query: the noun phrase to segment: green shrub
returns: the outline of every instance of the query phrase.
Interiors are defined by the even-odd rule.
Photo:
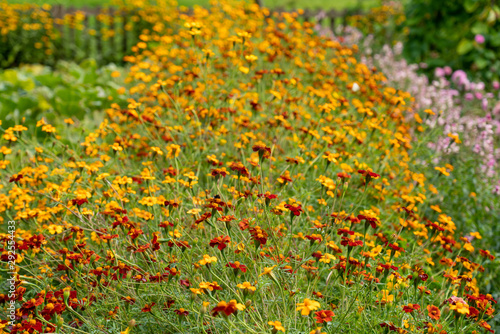
[[[412,63],[426,62],[430,71],[437,67],[450,66],[456,69],[465,69],[478,78],[491,80],[499,78],[500,64],[500,8],[496,1],[482,0],[444,0],[440,1],[424,0],[411,0],[405,7],[407,19],[402,26],[408,29],[408,34],[405,46],[405,57]]]

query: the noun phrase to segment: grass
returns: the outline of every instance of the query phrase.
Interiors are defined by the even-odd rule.
[[[377,4],[379,0],[263,0],[265,6],[272,8],[280,7],[291,8],[332,9],[341,9],[356,7],[358,4],[365,8],[373,6]],[[26,3],[39,4],[41,5],[45,3],[53,5],[61,5],[69,7],[91,7],[102,6],[110,3],[110,0],[6,0],[10,3]],[[178,0],[179,5],[188,6],[192,6],[197,5],[206,6],[209,4],[209,0]]]

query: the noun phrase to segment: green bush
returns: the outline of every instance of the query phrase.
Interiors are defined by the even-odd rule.
[[[48,67],[37,65],[26,66],[16,69],[11,69],[0,72],[0,118],[6,126],[23,123],[27,125],[33,124],[43,116],[47,119],[54,122],[61,121],[66,117],[75,117],[80,120],[88,113],[109,108],[112,102],[116,102],[120,95],[117,91],[120,86],[117,79],[113,79],[111,75],[120,73],[119,69],[114,65],[98,68],[96,62],[92,60],[87,60],[78,65],[74,63],[60,62],[54,71]]]
[[[424,0],[411,0],[405,7],[406,20],[402,26],[408,30],[408,35],[405,44],[405,56],[411,63],[427,62],[429,70],[444,66],[450,66],[456,69],[464,69],[477,78],[489,80],[498,79],[500,68],[500,8],[497,1],[483,0],[444,0],[440,1]]]

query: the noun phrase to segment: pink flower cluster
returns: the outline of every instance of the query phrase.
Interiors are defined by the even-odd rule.
[[[385,74],[389,85],[410,92],[415,99],[414,110],[431,109],[437,114],[424,120],[430,127],[441,133],[436,141],[429,143],[429,147],[436,151],[434,163],[438,163],[444,155],[458,152],[462,150],[469,150],[476,155],[482,174],[494,184],[493,192],[500,195],[500,94],[498,94],[500,83],[494,81],[489,88],[482,82],[472,82],[464,71],[460,70],[453,71],[451,67],[437,68],[435,72],[435,79],[430,81],[427,76],[418,73],[419,68],[425,68],[427,64],[408,64],[402,56],[403,45],[399,42],[393,47],[385,45],[380,52],[372,52],[373,36],[364,36],[354,28],[348,27],[341,27],[337,32],[333,34],[325,29],[318,29],[319,33],[349,44],[357,44],[362,52],[362,61],[370,66],[375,66]],[[448,134],[458,135],[462,143],[458,144]]]

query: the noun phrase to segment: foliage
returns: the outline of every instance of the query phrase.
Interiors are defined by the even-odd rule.
[[[400,32],[399,26],[405,21],[404,9],[401,2],[391,1],[386,1],[380,6],[374,7],[364,14],[350,16],[347,20],[347,24],[351,27],[358,29],[365,36],[375,36],[370,46],[377,51],[385,45],[394,43],[403,39],[405,30]]]
[[[59,62],[55,70],[39,65],[25,66],[19,69],[10,69],[0,72],[0,117],[3,121],[3,125],[9,127],[19,123],[28,126],[33,126],[42,116],[51,122],[56,122],[68,117],[83,119],[85,115],[92,114],[96,111],[102,111],[110,107],[111,103],[120,98],[118,81],[111,76],[118,77],[124,72],[113,65],[108,65],[102,68],[98,68],[96,62],[92,60],[88,60],[79,65],[72,63]],[[123,93],[125,88],[121,88]]]
[[[464,0],[460,1],[450,0],[437,1],[427,0],[411,0],[405,7],[405,12],[407,19],[404,23],[404,27],[408,29],[408,37],[405,41],[405,57],[412,63],[426,62],[431,72],[437,67],[449,66],[456,69],[464,69],[477,78],[490,81],[499,79],[500,67],[500,7],[496,1],[484,0]]]
[[[44,116],[34,125],[2,126],[2,145],[0,210],[4,224],[16,219],[16,306],[18,317],[11,333],[36,332],[210,333],[346,333],[431,332],[464,333],[489,331],[496,301],[478,288],[498,269],[495,256],[480,246],[481,235],[475,231],[457,232],[456,219],[463,212],[442,210],[440,192],[454,166],[446,164],[425,169],[419,159],[426,159],[428,125],[417,122],[431,114],[414,108],[412,96],[387,84],[385,74],[360,62],[358,49],[316,35],[312,23],[298,23],[296,14],[274,15],[253,5],[220,3],[208,10],[197,7],[190,16],[159,4],[155,14],[143,12],[156,27],[143,35],[129,60],[127,101],[115,100],[100,125],[56,124]],[[3,235],[2,261],[7,262],[8,233]],[[44,144],[35,135],[36,130],[44,136]],[[9,272],[1,272],[4,283]]]

